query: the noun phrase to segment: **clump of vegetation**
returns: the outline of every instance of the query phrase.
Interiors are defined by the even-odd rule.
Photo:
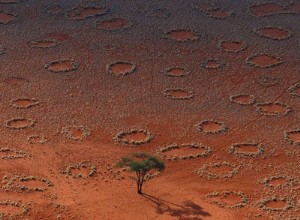
[[[124,157],[120,159],[121,160],[116,163],[116,166],[121,167],[128,167],[130,172],[135,172],[136,176],[134,179],[136,180],[137,186],[137,190],[138,194],[142,194],[142,187],[144,182],[145,182],[147,174],[152,170],[163,171],[165,168],[164,162],[153,156],[146,153],[134,153],[128,157]]]

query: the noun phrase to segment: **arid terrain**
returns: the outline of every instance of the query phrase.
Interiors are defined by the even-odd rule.
[[[300,220],[300,2],[280,0],[259,1],[255,0],[222,0],[218,1],[188,0],[0,0],[0,106],[1,114],[0,179],[0,219],[35,220],[69,219],[80,220],[141,220],[145,219],[220,220]],[[163,172],[152,172],[145,184],[143,196],[136,193],[136,185],[126,170],[115,166],[118,159],[134,152],[146,152],[157,156],[165,162],[166,168]]]

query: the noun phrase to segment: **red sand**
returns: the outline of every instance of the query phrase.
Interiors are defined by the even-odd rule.
[[[0,14],[0,42],[6,52],[0,55],[1,144],[0,149],[0,215],[4,214],[6,219],[13,215],[15,219],[33,220],[42,219],[87,220],[112,219],[121,220],[176,219],[231,220],[278,219],[282,220],[297,219],[300,215],[299,199],[300,133],[291,133],[285,138],[285,132],[299,130],[300,98],[286,91],[293,85],[299,82],[299,39],[298,4],[285,3],[284,14],[280,5],[270,5],[252,8],[253,1],[216,1],[212,6],[209,1],[176,0],[172,1],[121,1],[117,0],[107,1],[86,0],[81,2],[73,0],[61,1],[44,0],[40,1],[21,1],[16,4],[0,4],[3,11],[18,15],[17,22],[2,23],[11,19],[7,14]],[[120,157],[139,151],[155,154],[156,150],[174,143],[180,145],[191,143],[198,143],[211,148],[212,152],[208,156],[173,161],[165,159],[166,170],[145,183],[143,196],[136,193],[136,185],[127,172],[114,166]],[[153,140],[140,145],[128,144],[114,141],[115,134],[132,129],[143,129],[153,134]],[[294,36],[280,42],[259,36],[252,31],[269,25],[291,30]],[[94,25],[112,18],[125,18],[134,23],[121,31],[99,31]],[[229,129],[221,134],[208,134],[197,129],[197,125],[202,119],[224,121]],[[107,74],[107,65],[124,60],[136,65],[134,73],[117,77]],[[78,62],[80,67],[71,72],[52,73],[45,66],[53,61],[65,59]],[[248,47],[238,53],[228,53],[218,49],[219,41],[242,41]],[[293,111],[282,115],[282,107],[268,106],[263,110],[279,114],[266,116],[257,112],[256,103],[278,103],[289,105]],[[291,206],[288,210],[268,211],[264,209],[284,208],[287,202],[267,202],[263,208],[258,204],[273,196],[284,196],[291,200]],[[33,98],[40,103],[30,108],[13,108],[11,101],[21,97]],[[60,43],[54,47],[34,48],[28,46],[29,41],[52,39]],[[244,193],[248,198],[242,207],[230,208],[241,201],[241,197],[233,193],[209,198],[207,194],[224,191]],[[257,154],[258,148],[254,146],[237,148],[235,154],[228,149],[235,143],[258,143],[264,147],[264,153]],[[255,55],[269,54],[277,58],[267,56],[252,58],[253,62],[259,66],[276,64],[278,56],[285,62],[270,68],[258,68],[245,62]],[[182,77],[171,77],[166,74],[166,69],[179,66],[190,73]],[[293,178],[293,184],[286,184],[281,180],[275,180],[270,183],[274,188],[261,183],[272,176],[281,176]],[[193,149],[184,148],[166,152],[171,156],[177,154],[186,156],[203,152]],[[218,174],[216,179],[198,175],[194,172],[206,165],[206,172]],[[71,61],[50,66],[55,71],[68,70],[72,65]],[[25,182],[11,179],[15,175],[33,176],[38,179]],[[230,97],[238,94],[251,94],[257,100],[254,104],[250,96],[243,96],[232,102]],[[138,134],[125,137],[145,142],[145,135]],[[208,165],[225,161],[236,166],[224,165],[212,168]],[[44,190],[22,190],[14,184],[24,185],[28,188],[44,188]],[[93,10],[80,10],[86,7],[105,7],[106,11]],[[170,88],[183,90],[169,92],[175,100],[163,93]],[[113,71],[129,71],[130,67],[120,66]],[[90,128],[90,135],[83,135],[84,131],[76,128]],[[211,14],[223,19],[215,19],[205,16],[207,11]],[[46,185],[41,178],[52,181],[53,186]],[[66,135],[64,128],[70,128],[71,138]],[[81,166],[75,169],[73,164],[87,164],[86,168]],[[180,98],[193,94],[192,98],[184,101]],[[230,45],[225,48],[239,49],[238,45]],[[17,105],[24,106],[30,103],[21,101]],[[209,126],[209,130],[215,131],[219,127]],[[239,167],[235,173],[231,173],[234,166]],[[192,4],[199,2],[198,11]],[[260,16],[274,13],[266,19]],[[176,70],[173,74],[180,75],[182,71]],[[235,12],[229,19],[227,12]],[[52,7],[54,13],[46,13]],[[244,157],[245,153],[255,156]],[[6,201],[18,201],[13,204]],[[212,11],[217,8],[223,11]],[[14,122],[10,119],[20,119]],[[226,206],[222,207],[216,201]]]

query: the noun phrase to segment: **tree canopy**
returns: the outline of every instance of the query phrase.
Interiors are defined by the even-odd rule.
[[[142,187],[145,180],[145,176],[152,170],[164,171],[165,167],[164,162],[160,160],[154,156],[151,155],[146,153],[134,153],[128,157],[124,157],[120,159],[121,160],[115,164],[119,167],[125,167],[123,166],[129,167],[129,171],[131,172],[135,172],[137,177],[136,182],[137,180],[137,186],[139,195],[140,194],[142,194]]]

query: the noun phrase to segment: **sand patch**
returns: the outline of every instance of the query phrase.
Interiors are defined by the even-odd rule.
[[[234,14],[230,11],[223,9],[211,9],[206,12],[206,16],[211,17],[209,18],[220,19],[225,19],[233,15]]]
[[[276,77],[268,76],[260,76],[260,78],[259,76],[257,80],[256,80],[258,84],[264,87],[268,87],[276,85],[280,82],[280,78]]]
[[[4,55],[6,53],[6,49],[1,45],[0,46],[0,55]]]
[[[248,64],[255,67],[260,68],[269,68],[277,66],[283,63],[283,60],[279,57],[267,54],[259,54],[251,56],[246,59],[247,64]]]
[[[258,207],[259,205],[259,208],[265,211],[285,211],[294,207],[293,204],[292,200],[286,197],[281,197],[273,196],[275,197],[270,197],[266,198],[259,202]]]
[[[58,15],[62,15],[64,14],[64,10],[61,5],[54,5],[47,8],[47,13],[51,15],[57,16]]]
[[[71,38],[70,34],[62,32],[50,32],[52,33],[47,33],[46,36],[47,38],[57,40],[58,42],[62,42],[70,39]]]
[[[210,164],[205,164],[200,168],[195,171],[195,175],[196,174],[202,177],[206,176],[209,179],[213,179],[232,178],[236,175],[237,175],[239,171],[241,166],[233,164],[229,162],[225,161],[221,162],[218,162]]]
[[[29,137],[28,135],[27,141],[31,144],[43,144],[49,141],[50,140],[43,135],[30,135]]]
[[[153,136],[149,131],[141,129],[131,129],[133,130],[126,131],[122,131],[117,134],[114,138],[114,141],[118,143],[132,145],[139,145],[147,143],[153,140]]]
[[[193,98],[194,94],[192,91],[184,89],[178,88],[174,89],[167,89],[163,91],[163,95],[170,99],[177,100],[185,100]]]
[[[106,68],[107,73],[111,75],[118,76],[125,76],[135,72],[136,70],[136,65],[133,63],[125,61],[118,61],[107,65]]]
[[[17,20],[17,15],[13,13],[2,11],[0,11],[0,24],[8,24]]]
[[[201,66],[206,69],[217,69],[225,67],[225,64],[220,61],[217,59],[209,59],[201,63]]]
[[[62,130],[62,134],[67,138],[71,140],[81,140],[81,141],[85,139],[89,136],[91,135],[91,131],[89,129],[82,126],[76,126],[72,127],[64,127]]]
[[[212,149],[209,147],[199,144],[185,144],[179,145],[177,144],[173,144],[159,149],[155,151],[157,155],[158,155],[163,158],[169,160],[185,160],[189,159],[202,158],[206,157],[212,153]]]
[[[236,143],[238,144],[233,144],[229,149],[229,153],[239,157],[256,157],[262,155],[264,152],[265,151],[262,145],[257,143]]]
[[[10,85],[17,86],[25,84],[29,82],[29,80],[21,77],[16,77],[12,76],[14,77],[9,77],[4,80],[4,82]]]
[[[286,13],[293,14],[299,14],[300,12],[300,3],[298,2],[294,2],[289,5],[290,6],[285,7],[285,9]]]
[[[288,88],[287,92],[292,95],[298,97],[300,97],[300,83],[297,83],[293,85]]]
[[[45,65],[45,69],[50,71],[53,72],[57,72],[55,73],[62,72],[68,72],[77,70],[79,67],[79,63],[74,60],[66,59],[62,59],[60,60],[52,61],[48,64]]]
[[[181,67],[173,67],[171,68],[166,68],[164,72],[165,75],[173,77],[181,77],[189,75],[191,72],[191,71],[185,68]]]
[[[248,204],[248,198],[245,193],[241,192],[231,191],[224,191],[222,192],[213,192],[207,195],[208,201],[211,203],[216,205],[220,208],[225,208],[236,209],[244,207]]]
[[[109,31],[122,30],[126,29],[132,26],[133,24],[129,19],[121,18],[111,18],[111,19],[100,21],[95,22],[95,28]]]
[[[230,96],[230,101],[233,103],[241,105],[253,105],[255,103],[256,99],[256,97],[252,95],[248,94],[240,94],[238,95]]]
[[[1,202],[0,200],[0,218],[3,219],[20,219],[22,216],[22,218],[29,212],[29,208],[25,205],[21,203],[18,201],[2,200]]]
[[[146,13],[146,16],[151,17],[153,17],[165,19],[169,17],[170,16],[170,12],[165,8],[160,8],[158,9],[154,9]]]
[[[250,11],[253,16],[257,16],[260,17],[272,15],[277,14],[296,14],[300,13],[300,4],[296,2],[292,2],[290,5],[284,6],[281,5],[277,3],[266,3],[254,5],[250,7]]]
[[[293,178],[288,176],[284,176],[278,175],[280,176],[273,176],[264,179],[260,182],[264,185],[270,188],[278,189],[282,189],[288,187],[288,186],[292,186],[293,182]]]
[[[35,106],[39,105],[39,103],[36,99],[32,98],[19,98],[11,100],[10,105],[15,108],[20,109],[27,109],[32,107]]]
[[[284,7],[282,5],[275,3],[265,3],[261,4],[253,5],[250,7],[250,11],[253,16],[257,16],[259,17],[271,15],[281,13],[285,12],[284,11]]]
[[[300,129],[296,130],[288,131],[285,131],[285,138],[290,144],[295,145],[300,145]]]
[[[220,49],[226,52],[232,53],[236,53],[246,49],[247,48],[247,44],[243,43],[245,42],[239,41],[220,41],[218,45],[219,49]]]
[[[11,129],[16,130],[20,130],[32,127],[34,126],[36,122],[33,120],[22,117],[18,118],[15,118],[5,121],[5,127]]]
[[[198,39],[200,39],[199,38],[195,32],[191,30],[187,29],[178,29],[176,30],[172,30],[168,32],[166,32],[166,38],[169,39],[179,42],[185,42],[194,41]]]
[[[204,2],[195,2],[191,4],[192,8],[199,11],[206,11],[211,10],[215,8],[213,4],[212,3]]]
[[[257,110],[259,112],[264,115],[270,116],[285,115],[291,112],[293,110],[286,104],[285,104],[277,102],[268,102],[266,103],[260,103],[256,104]]]
[[[50,48],[55,47],[61,44],[62,43],[54,39],[45,39],[43,40],[38,40],[29,42],[30,47],[35,48]]]
[[[0,4],[12,4],[19,3],[22,1],[20,0],[0,0]]]
[[[198,131],[203,132],[206,134],[220,134],[226,132],[228,129],[225,123],[224,122],[220,122],[212,120],[204,120],[202,121],[196,125]]]
[[[15,175],[11,177],[5,177],[3,181],[5,185],[4,188],[6,190],[17,190],[31,192],[36,191],[41,192],[46,191],[49,187],[53,186],[52,182],[49,180],[44,178],[33,176]]]
[[[66,13],[66,15],[67,19],[76,20],[81,20],[89,18],[91,18],[103,15],[108,13],[108,9],[104,7],[75,7]]]
[[[63,172],[63,173],[76,179],[81,178],[87,178],[92,177],[96,175],[97,169],[95,165],[91,163],[83,161],[77,164],[70,164]]]
[[[269,38],[275,40],[280,40],[289,39],[287,38],[291,37],[292,33],[290,30],[281,28],[280,27],[276,27],[266,26],[268,27],[263,27],[257,28],[253,31],[256,33],[260,36],[267,38]]]
[[[29,154],[28,153],[21,150],[19,150],[8,148],[0,148],[0,155],[1,159],[9,160],[12,159],[16,159],[25,158],[29,156]]]

